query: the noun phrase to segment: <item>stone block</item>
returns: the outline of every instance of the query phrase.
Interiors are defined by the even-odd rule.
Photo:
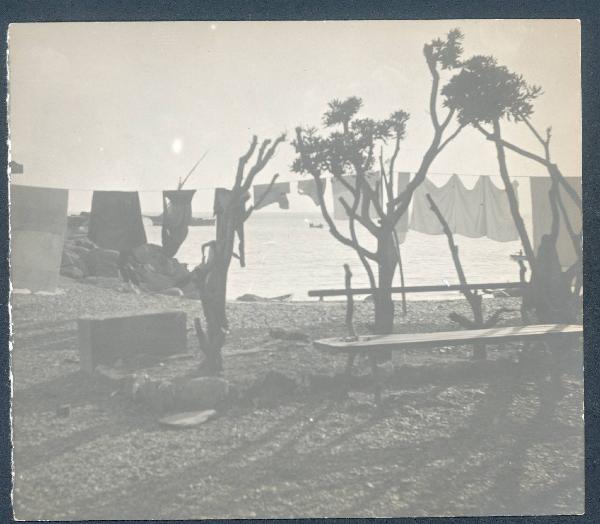
[[[138,314],[126,314],[115,316],[93,317],[85,317],[78,319],[78,329],[80,360],[82,369],[91,373],[99,365],[113,366],[120,358],[123,362],[134,361],[140,358],[159,358],[187,352],[187,316],[185,312],[179,311],[162,311],[160,312],[146,312]]]

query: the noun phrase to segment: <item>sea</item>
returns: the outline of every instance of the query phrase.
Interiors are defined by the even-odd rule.
[[[369,287],[368,277],[356,253],[350,248],[343,245],[331,235],[326,225],[321,229],[309,227],[309,222],[324,223],[320,214],[285,212],[262,212],[255,212],[245,224],[246,268],[241,268],[237,259],[232,260],[228,281],[227,299],[234,300],[242,294],[254,294],[266,298],[291,294],[291,300],[299,301],[316,300],[307,296],[310,289],[344,288],[344,264],[349,264],[353,275],[352,287]],[[404,274],[405,285],[446,285],[459,283],[445,235],[428,235],[410,230],[400,248]],[[475,239],[456,235],[455,240],[468,283],[519,281],[519,265],[509,257],[520,250],[520,241],[499,242],[484,238]],[[215,238],[215,226],[197,226],[189,228],[188,236],[176,255],[177,259],[191,269],[201,262],[201,245]],[[461,298],[458,292],[407,294],[407,300],[441,299]],[[152,225],[145,219],[148,242],[161,245],[161,227]],[[337,225],[342,233],[348,234],[348,221],[337,221]],[[368,248],[374,248],[373,240],[368,233],[361,239]],[[397,271],[395,285],[400,286],[400,275]]]

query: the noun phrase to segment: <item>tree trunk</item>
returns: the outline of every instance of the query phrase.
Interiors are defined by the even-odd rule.
[[[378,288],[374,295],[375,313],[375,333],[385,335],[393,332],[394,310],[394,305],[391,291],[397,260],[393,235],[393,230],[383,229],[378,242]]]
[[[543,236],[536,257],[520,213],[518,207],[518,203],[507,170],[504,148],[502,141],[499,121],[495,120],[493,124],[494,136],[498,159],[500,174],[503,180],[509,201],[511,213],[522,242],[523,248],[531,269],[531,275],[530,282],[524,292],[522,310],[522,315],[527,321],[527,310],[534,309],[539,322],[550,323],[568,323],[574,321],[573,307],[570,287],[561,269],[556,248],[556,243],[560,218],[558,208],[558,186],[561,182],[567,187],[566,183],[555,165],[547,166],[552,180],[552,188],[549,195],[552,212],[552,234]],[[575,238],[575,243],[576,252],[578,243]]]
[[[206,285],[204,291],[201,295],[201,300],[206,322],[206,345],[204,352],[206,356],[205,365],[206,372],[210,375],[220,375],[223,370],[221,350],[225,342],[225,334],[227,330],[227,321],[225,307],[225,297],[221,290],[223,289],[223,283],[226,278],[226,273],[217,266],[208,274]]]
[[[508,199],[511,214],[522,243],[523,249],[532,270],[532,272],[535,265],[535,255],[521,215],[519,210],[518,201],[508,173],[504,147],[501,142],[501,133],[499,120],[495,119],[493,123],[493,131],[496,138],[495,143],[499,167],[499,172],[504,184]]]
[[[206,273],[200,283],[200,296],[206,323],[205,347],[202,348],[206,356],[203,366],[204,372],[210,375],[220,375],[223,370],[222,355],[221,351],[225,342],[225,338],[228,328],[228,323],[226,313],[226,300],[227,276],[232,257],[235,235],[236,221],[240,218],[233,214],[224,213],[217,217],[216,239],[209,252],[206,263]]]

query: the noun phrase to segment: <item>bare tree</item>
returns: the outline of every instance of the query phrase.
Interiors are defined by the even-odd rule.
[[[334,130],[324,137],[314,128],[297,128],[294,144],[298,156],[293,165],[294,172],[312,175],[318,189],[320,209],[332,235],[340,242],[354,249],[362,262],[374,292],[375,308],[375,332],[383,334],[391,333],[393,329],[394,306],[391,293],[392,282],[398,260],[397,247],[394,236],[397,223],[407,211],[414,191],[425,179],[431,165],[437,156],[466,126],[459,123],[451,133],[447,133],[455,113],[454,109],[449,110],[441,121],[438,117],[441,71],[454,69],[460,65],[462,33],[456,29],[449,32],[445,39],[437,39],[425,45],[423,51],[432,80],[429,109],[433,130],[432,140],[413,179],[403,190],[394,186],[395,167],[401,143],[405,136],[409,114],[402,110],[392,113],[388,119],[378,121],[366,118],[355,118],[363,102],[358,98],[352,97],[343,101],[333,100],[323,118],[324,127]],[[344,186],[351,195],[351,203],[339,198],[348,216],[348,234],[343,234],[333,220],[323,196],[323,177],[329,173]],[[382,187],[370,185],[366,177],[375,162],[374,150],[380,145],[379,165]],[[375,251],[368,249],[359,243],[356,224],[376,238],[377,247]],[[383,146],[391,142],[393,146],[387,169],[384,162]],[[355,175],[355,183],[349,182],[345,175]],[[377,265],[377,280],[372,266]],[[383,188],[384,198],[379,197]]]
[[[581,288],[582,260],[581,231],[574,231],[558,189],[562,188],[581,210],[581,198],[567,182],[556,164],[552,162],[550,152],[551,129],[547,128],[545,138],[535,129],[530,120],[534,111],[533,102],[542,92],[540,87],[528,85],[521,75],[509,71],[506,67],[498,65],[494,57],[477,55],[464,62],[461,71],[452,78],[441,92],[445,97],[445,105],[458,112],[458,119],[461,125],[471,125],[495,145],[499,170],[509,201],[511,213],[522,243],[523,249],[531,270],[531,285],[525,297],[535,310],[540,321],[566,321],[574,319],[574,307]],[[552,212],[552,222],[551,233],[542,239],[542,244],[536,257],[519,209],[518,201],[510,179],[506,159],[506,149],[545,166],[553,182],[548,195]],[[524,123],[543,147],[544,155],[539,155],[506,141],[502,136],[501,123],[504,119]],[[577,257],[577,262],[564,273],[561,269],[556,248],[559,226],[562,219],[569,234]]]
[[[202,262],[194,269],[192,277],[199,289],[200,297],[206,322],[206,334],[202,328],[200,319],[196,319],[195,324],[201,348],[206,356],[203,366],[203,372],[212,375],[219,375],[223,369],[221,350],[224,344],[228,326],[226,311],[226,296],[228,272],[232,258],[238,258],[243,268],[245,264],[243,238],[239,234],[244,223],[269,193],[278,175],[273,176],[268,189],[262,196],[261,201],[246,208],[250,189],[256,177],[266,166],[273,156],[279,144],[285,140],[285,135],[281,135],[274,141],[264,140],[260,146],[254,163],[246,173],[246,168],[258,147],[258,139],[254,135],[247,152],[240,157],[233,186],[227,193],[227,198],[223,208],[217,215],[216,232],[216,239],[207,243],[202,246]],[[234,253],[235,236],[239,237],[238,254]]]

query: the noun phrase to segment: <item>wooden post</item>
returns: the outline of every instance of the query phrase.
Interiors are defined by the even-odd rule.
[[[401,282],[401,287],[405,288],[405,284],[403,268],[401,257],[400,245],[396,231],[394,231],[394,236],[396,247],[398,264]],[[406,292],[402,291],[402,313],[405,318],[407,314]]]
[[[351,292],[351,282],[352,274],[350,268],[348,264],[344,264],[345,278],[345,288],[347,292],[346,297],[347,300],[346,305],[346,326],[350,337],[357,337],[353,326],[353,319],[354,305],[353,296]]]

